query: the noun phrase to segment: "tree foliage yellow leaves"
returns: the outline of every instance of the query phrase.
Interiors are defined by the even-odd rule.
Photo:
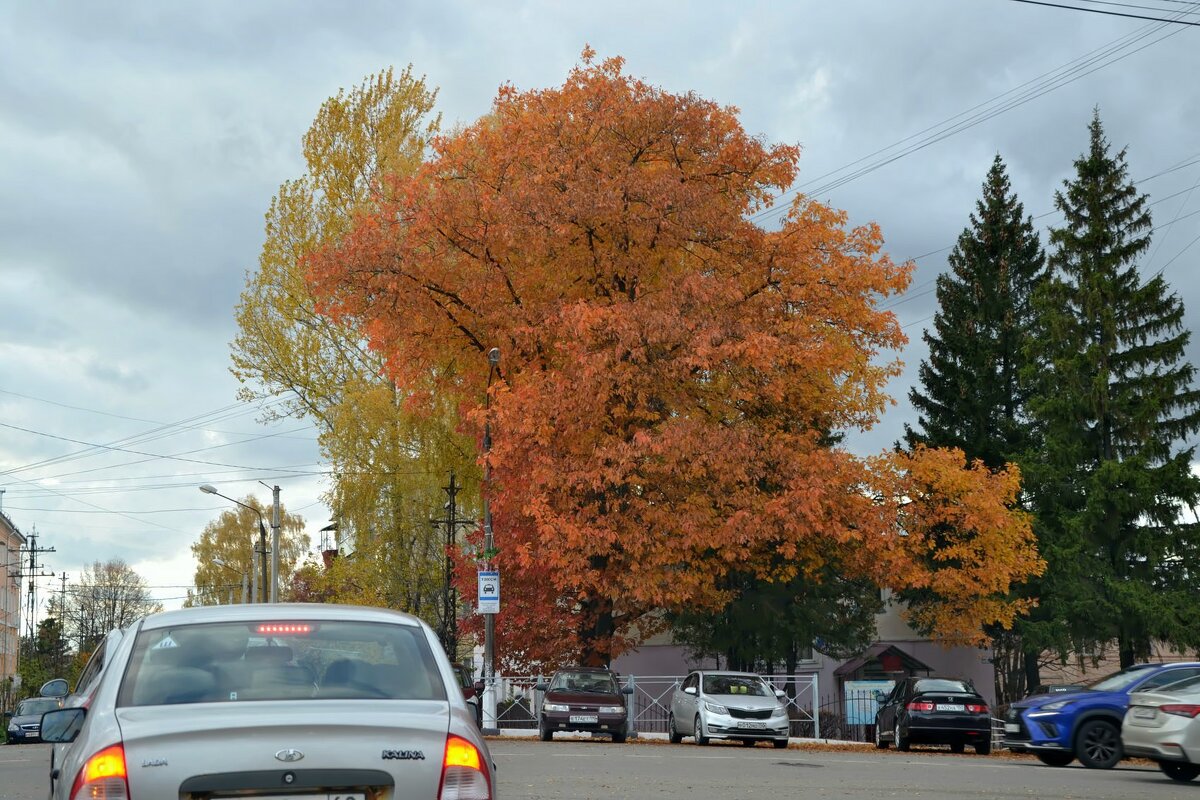
[[[226,603],[232,591],[236,603],[241,601],[242,575],[246,576],[248,586],[252,584],[262,587],[261,564],[256,551],[260,540],[259,519],[271,520],[271,508],[261,503],[251,494],[240,501],[259,512],[239,506],[222,512],[217,519],[205,526],[199,539],[190,546],[197,565],[193,581],[196,588],[184,605],[216,605]],[[289,513],[281,504],[279,575],[281,587],[289,585],[292,575],[311,543],[305,530],[305,518]],[[267,526],[267,543],[270,547],[271,529]]]
[[[498,346],[504,358],[486,410],[492,426],[493,513],[506,594],[498,629],[502,653],[519,653],[510,663],[545,664],[564,658],[602,664],[649,629],[659,608],[716,607],[726,599],[719,578],[734,569],[780,580],[818,573],[832,552],[847,570],[887,584],[920,581],[946,588],[974,628],[1010,612],[1004,589],[1033,565],[1007,551],[1024,523],[1003,506],[1009,484],[931,456],[860,458],[829,442],[828,432],[869,427],[889,401],[883,386],[900,368],[885,354],[906,342],[896,320],[877,303],[908,286],[910,269],[887,258],[877,226],[848,227],[845,213],[801,195],[790,204],[777,231],[751,221],[797,176],[798,148],[766,144],[744,132],[734,111],[691,94],[675,95],[625,75],[620,58],[594,63],[587,52],[562,87],[522,92],[505,86],[487,118],[433,142],[434,155],[413,174],[389,176],[386,198],[340,239],[305,259],[318,309],[359,330],[382,355],[396,385],[430,390],[413,398],[455,398],[477,436],[483,425],[488,348]],[[913,549],[935,519],[971,523],[952,560],[929,573]],[[971,583],[963,572],[982,551],[1012,565],[995,581]],[[944,491],[977,509],[958,519]],[[960,624],[929,610],[939,629]]]
[[[388,199],[389,184],[381,177],[411,175],[422,162],[429,141],[439,128],[439,116],[433,111],[436,94],[409,67],[397,75],[390,68],[325,101],[303,141],[306,174],[282,185],[266,216],[266,236],[257,272],[251,275],[235,314],[240,331],[232,344],[234,374],[241,382],[241,398],[262,403],[268,417],[296,416],[317,422],[322,452],[335,476],[328,497],[347,548],[372,559],[344,561],[337,569],[359,573],[338,583],[333,598],[354,600],[368,597],[349,587],[379,583],[366,565],[375,558],[391,579],[377,587],[384,604],[419,613],[430,601],[434,578],[442,574],[443,559],[436,533],[428,522],[442,483],[451,469],[468,478],[464,504],[472,501],[477,471],[471,441],[456,432],[457,408],[448,404],[406,405],[406,395],[422,391],[422,381],[412,381],[401,390],[387,377],[382,353],[372,350],[356,326],[335,321],[315,308],[299,263],[313,249],[339,241],[359,216],[369,213]]]

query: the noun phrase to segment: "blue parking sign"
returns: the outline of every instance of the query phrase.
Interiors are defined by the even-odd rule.
[[[498,571],[482,571],[478,571],[478,597],[477,612],[481,614],[498,614],[500,607],[500,576]]]

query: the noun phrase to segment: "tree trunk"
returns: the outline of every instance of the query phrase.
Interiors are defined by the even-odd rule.
[[[1040,652],[1029,650],[1025,650],[1023,654],[1025,683],[1024,692],[1027,693],[1041,683],[1040,678]]]
[[[581,665],[591,667],[608,667],[611,661],[612,639],[615,629],[612,600],[608,598],[598,598],[585,601],[582,608],[582,628],[580,633]]]

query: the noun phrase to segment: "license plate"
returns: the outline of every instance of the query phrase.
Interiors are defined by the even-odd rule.
[[[1006,732],[1013,733],[1020,733],[1020,725],[1015,723],[1006,723],[1005,728]]]
[[[1140,719],[1153,719],[1156,715],[1156,710],[1152,708],[1135,708],[1133,712],[1133,717]]]
[[[965,712],[965,704],[936,704],[936,711],[953,712]]]
[[[332,792],[330,793],[307,794],[301,795],[263,795],[257,796],[256,800],[365,800],[365,793],[346,793]],[[231,798],[217,798],[214,800],[234,800]]]
[[[572,715],[568,718],[570,723],[587,724],[594,724],[598,723],[598,715]]]
[[[737,724],[737,728],[744,729],[763,730],[767,728],[766,723],[762,722],[740,721]]]

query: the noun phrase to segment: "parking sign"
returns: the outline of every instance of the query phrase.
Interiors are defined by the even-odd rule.
[[[478,599],[477,612],[481,614],[498,614],[500,607],[500,576],[498,571],[478,571]]]

